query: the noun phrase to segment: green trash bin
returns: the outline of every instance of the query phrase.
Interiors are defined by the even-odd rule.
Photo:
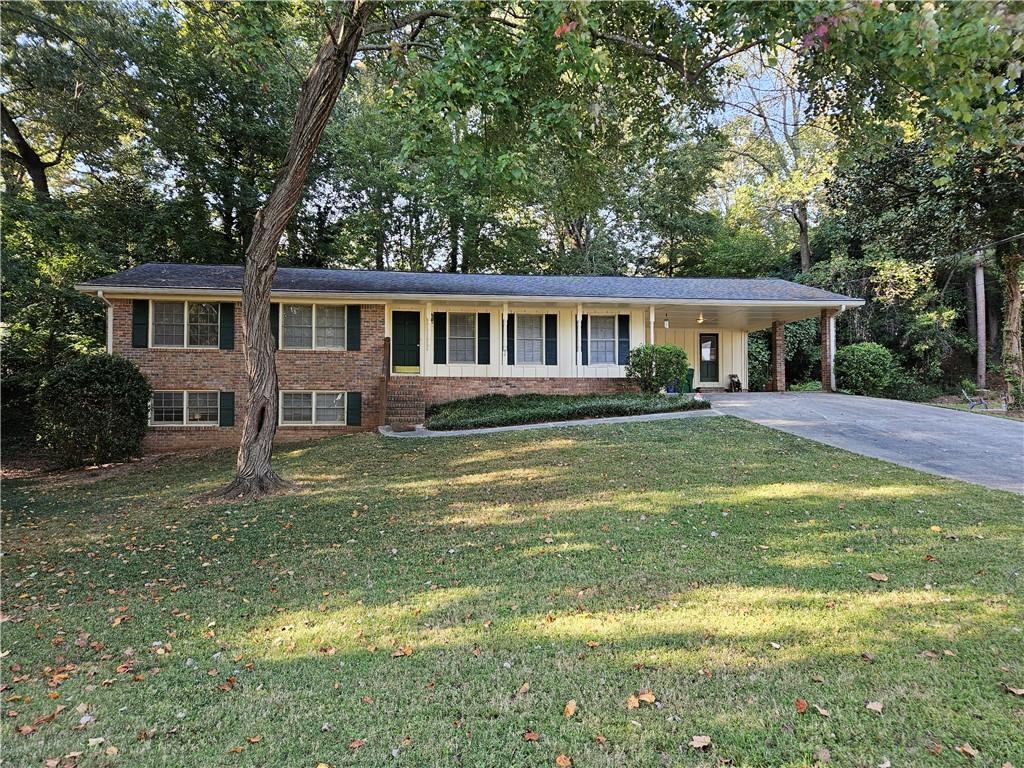
[[[683,391],[686,393],[691,393],[695,390],[693,388],[694,368],[688,368],[686,374],[684,387]]]

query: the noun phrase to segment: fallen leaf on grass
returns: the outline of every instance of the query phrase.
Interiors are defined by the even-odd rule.
[[[353,751],[357,750],[366,744],[366,740],[360,738],[352,741],[348,744],[348,748]]]
[[[650,704],[654,704],[656,701],[656,696],[649,690],[643,689],[636,695],[640,702],[642,702]]]
[[[820,748],[814,752],[813,757],[816,762],[822,764],[829,763],[831,759],[830,751],[826,748]]]
[[[965,742],[966,743],[961,744],[957,749],[960,753],[971,758],[975,758],[979,756],[979,751],[974,748],[969,743]]]
[[[530,682],[524,682],[520,687],[517,692],[520,695],[524,695],[529,692],[530,688]]]
[[[531,730],[524,731],[523,737],[524,741],[538,741],[540,737],[540,734]]]
[[[640,704],[639,699],[634,695],[630,695],[626,701],[626,708],[629,710],[639,708]]]
[[[689,746],[695,749],[705,749],[711,746],[712,741],[710,737],[705,735],[694,735],[689,742]]]
[[[391,655],[394,658],[409,656],[413,654],[413,648],[410,646],[404,646],[395,650]]]
[[[889,580],[887,575],[883,573],[877,572],[869,572],[868,577],[874,581],[879,582],[886,582]]]
[[[255,744],[260,742],[263,738],[262,734],[254,736],[247,737],[247,741],[251,744]]]
[[[568,755],[561,754],[556,757],[555,761],[555,765],[561,768],[569,768],[572,764],[572,760]]]
[[[596,648],[600,646],[600,643],[596,641],[592,640],[588,640],[586,643],[587,647],[592,649]]]
[[[801,698],[797,698],[794,703],[797,711],[799,714],[803,714],[807,711],[808,705],[807,701]]]
[[[1016,696],[1024,696],[1024,688],[1013,687],[1004,682],[1000,683],[1006,692],[1010,693]]]
[[[814,708],[820,716],[826,718],[830,717],[830,710],[821,707],[817,705],[814,705]]]
[[[865,708],[876,713],[880,714],[883,710],[884,706],[882,702],[876,701],[869,701],[865,703]]]
[[[566,702],[563,712],[565,718],[571,718],[575,713],[577,709],[577,703],[575,699],[571,699]]]
[[[607,738],[601,734],[597,734],[594,738],[597,743],[602,745],[606,743],[607,742]]]

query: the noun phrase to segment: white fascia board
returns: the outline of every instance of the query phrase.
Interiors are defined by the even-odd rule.
[[[847,308],[860,307],[866,302],[862,299],[826,300],[777,300],[688,298],[684,299],[655,299],[648,297],[527,296],[519,295],[376,293],[317,292],[277,290],[272,292],[272,298],[291,301],[306,300],[312,301],[323,300],[366,303],[385,303],[402,301],[478,303],[530,303],[547,304],[558,303],[575,305],[581,302],[588,304],[637,304],[661,306],[757,306]],[[108,297],[139,297],[159,295],[200,295],[215,298],[239,298],[242,291],[219,288],[157,288],[138,286],[92,286],[79,284],[74,287],[81,292],[94,295],[101,291]]]

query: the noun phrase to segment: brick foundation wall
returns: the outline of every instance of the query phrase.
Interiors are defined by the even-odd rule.
[[[113,304],[113,352],[134,361],[155,390],[217,390],[235,392],[235,426],[151,427],[143,443],[146,452],[156,452],[238,446],[245,415],[247,387],[241,345],[241,306],[235,305],[235,350],[201,349],[136,348],[132,346],[132,301],[115,299]],[[279,427],[276,437],[277,442],[297,441],[375,428],[382,420],[380,389],[384,351],[384,313],[382,305],[362,305],[360,350],[354,351],[277,350],[276,361],[280,389],[358,391],[362,393],[361,427]]]
[[[578,379],[574,378],[480,377],[425,377],[399,376],[390,378],[389,386],[391,390],[415,389],[422,393],[426,406],[485,395],[554,394],[574,395],[581,394],[608,394],[639,391],[634,383],[623,378],[592,378]]]

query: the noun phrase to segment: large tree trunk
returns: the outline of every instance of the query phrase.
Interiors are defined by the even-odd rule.
[[[0,123],[3,131],[15,146],[17,154],[4,150],[4,156],[24,167],[32,183],[37,197],[50,198],[46,169],[54,163],[44,163],[38,154],[24,137],[13,118],[4,104],[0,101]]]
[[[449,213],[449,251],[446,271],[453,273],[458,272],[459,262],[459,250],[461,230],[461,217],[457,212]]]
[[[1009,407],[1014,410],[1024,410],[1024,361],[1022,357],[1021,327],[1022,319],[1021,267],[1024,262],[1024,253],[1016,250],[1001,255],[1000,261],[1005,282],[1002,363],[1006,378]],[[1009,244],[1010,248],[1020,247],[1015,243]]]
[[[792,208],[794,218],[798,224],[799,236],[799,243],[801,272],[805,272],[810,269],[812,255],[809,238],[809,224],[807,202],[805,199],[794,203]]]
[[[975,268],[974,280],[975,294],[976,329],[977,347],[976,376],[978,388],[986,388],[987,359],[986,304],[984,264],[983,255],[980,253],[976,255],[974,264]]]
[[[287,154],[282,168],[264,206],[256,215],[252,235],[246,250],[242,298],[242,326],[243,352],[249,390],[243,432],[238,454],[235,479],[216,494],[227,497],[255,498],[283,487],[284,483],[272,469],[271,452],[277,425],[278,388],[275,361],[275,347],[269,321],[271,290],[277,266],[276,258],[282,235],[304,190],[309,168],[358,48],[373,2],[350,0],[342,4],[302,88]]]

